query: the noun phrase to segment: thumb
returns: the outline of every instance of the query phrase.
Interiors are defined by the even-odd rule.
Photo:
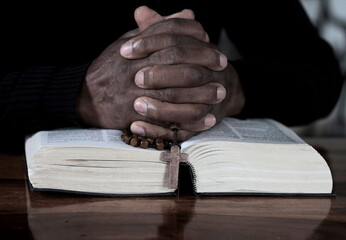
[[[194,19],[195,17],[194,13],[192,10],[186,9],[168,16],[162,16],[152,9],[151,9],[146,6],[140,6],[135,10],[134,15],[135,20],[138,26],[140,31],[142,31],[154,24],[160,21],[167,19],[173,18],[177,18]]]
[[[150,26],[160,21],[164,20],[164,17],[163,17],[155,11],[151,9],[146,6],[142,6],[140,7],[139,7],[135,10],[134,15],[135,20],[138,26],[140,31],[142,31],[144,30]]]
[[[189,9],[185,9],[181,11],[165,17],[165,19],[174,18],[180,18],[191,19],[195,19],[195,16],[193,11]]]

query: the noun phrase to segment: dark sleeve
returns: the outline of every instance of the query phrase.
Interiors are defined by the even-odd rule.
[[[76,115],[75,107],[79,91],[85,75],[88,64],[76,67],[34,67],[28,68],[19,72],[14,72],[3,74],[0,83],[0,120],[1,142],[2,148],[6,148],[11,147],[20,149],[23,145],[25,135],[40,130],[66,127],[79,126],[80,124]]]
[[[295,125],[306,124],[328,115],[336,104],[341,90],[343,80],[339,66],[331,48],[326,42],[319,37],[318,33],[309,20],[299,2],[293,1],[251,1],[251,5],[242,0],[236,12],[229,12],[226,16],[232,16],[223,20],[227,23],[226,32],[242,56],[241,60],[232,62],[239,74],[246,97],[246,105],[239,117],[243,118],[256,117],[268,117],[276,119],[288,125]]]
[[[106,20],[102,17],[97,18],[91,8],[78,14],[76,9],[70,8],[63,4],[53,7],[45,4],[42,9],[37,4],[30,3],[26,5],[14,6],[15,5],[6,6],[2,5],[5,14],[0,16],[0,23],[2,34],[0,41],[0,127],[1,136],[0,148],[7,149],[11,147],[19,149],[23,147],[24,136],[39,130],[45,130],[64,127],[81,126],[75,111],[77,98],[89,65],[113,38],[107,32],[101,23]],[[105,43],[102,39],[105,35],[109,37]]]

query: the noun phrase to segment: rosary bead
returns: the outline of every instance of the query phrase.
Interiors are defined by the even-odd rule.
[[[131,137],[126,133],[124,133],[121,135],[121,139],[127,144],[130,144]]]
[[[163,142],[156,142],[156,149],[159,150],[163,150],[165,146]]]
[[[131,139],[130,144],[131,146],[135,147],[139,146],[140,140],[139,142],[138,138],[135,137]]]
[[[177,133],[179,129],[179,124],[172,124],[170,127],[174,133],[174,141],[169,140],[165,140],[159,137],[157,138],[147,137],[134,134],[129,130],[124,130],[122,134],[121,133],[121,138],[125,143],[130,145],[134,147],[140,147],[145,149],[151,147],[149,148],[154,148],[158,150],[171,149],[171,147],[177,144],[176,140],[177,138]]]
[[[140,147],[145,149],[148,148],[149,144],[147,140],[142,140],[140,143]]]

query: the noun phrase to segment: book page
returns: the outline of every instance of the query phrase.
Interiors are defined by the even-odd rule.
[[[61,147],[78,146],[103,147],[110,147],[128,149],[133,149],[133,147],[129,145],[124,144],[121,138],[121,130],[102,129],[94,128],[89,129],[73,128],[68,128],[66,129],[60,129],[48,131],[41,131],[34,134],[26,137],[25,151],[26,153],[27,162],[30,163],[33,155],[41,146],[57,146]]]
[[[222,122],[210,129],[206,131],[202,132],[186,141],[181,144],[182,148],[185,148],[192,145],[196,143],[208,141],[225,141],[248,142],[275,143],[285,143],[289,144],[306,143],[294,132],[289,128],[285,126],[278,122],[271,119],[255,119],[241,120],[233,118],[225,118]]]
[[[74,145],[85,146],[95,146],[112,147],[129,148],[133,148],[125,144],[124,143],[121,138],[121,131],[117,130],[92,128],[90,129],[78,129],[73,128],[71,129],[60,129],[52,131],[44,131],[40,132],[41,136],[41,145],[52,145],[50,146],[59,145],[70,146]]]
[[[160,151],[148,149],[136,148],[124,143],[121,138],[121,131],[117,130],[101,129],[81,129],[71,128],[39,132],[28,138],[25,145],[27,156],[26,160],[29,180],[33,189],[40,190],[54,190],[81,193],[94,193],[104,195],[145,195],[174,193],[175,189],[168,189],[168,176],[167,169],[168,163],[160,160]]]

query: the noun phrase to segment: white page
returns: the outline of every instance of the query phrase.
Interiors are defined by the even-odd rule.
[[[305,143],[297,134],[287,127],[276,121],[269,119],[258,119],[240,120],[233,118],[225,118],[222,122],[210,129],[206,131],[202,132],[186,141],[181,144],[182,148],[185,148],[194,144],[206,141],[225,141],[248,142],[278,143],[297,144],[301,143]]]
[[[26,138],[25,150],[26,154],[27,162],[29,165],[35,152],[42,146],[48,146],[67,147],[80,146],[101,147],[105,147],[126,149],[133,150],[132,146],[125,144],[121,138],[121,130],[101,129],[96,128],[90,129],[70,128],[72,129],[59,129],[47,131],[41,131],[34,134]],[[139,150],[156,151],[158,150],[152,149],[136,149]]]

